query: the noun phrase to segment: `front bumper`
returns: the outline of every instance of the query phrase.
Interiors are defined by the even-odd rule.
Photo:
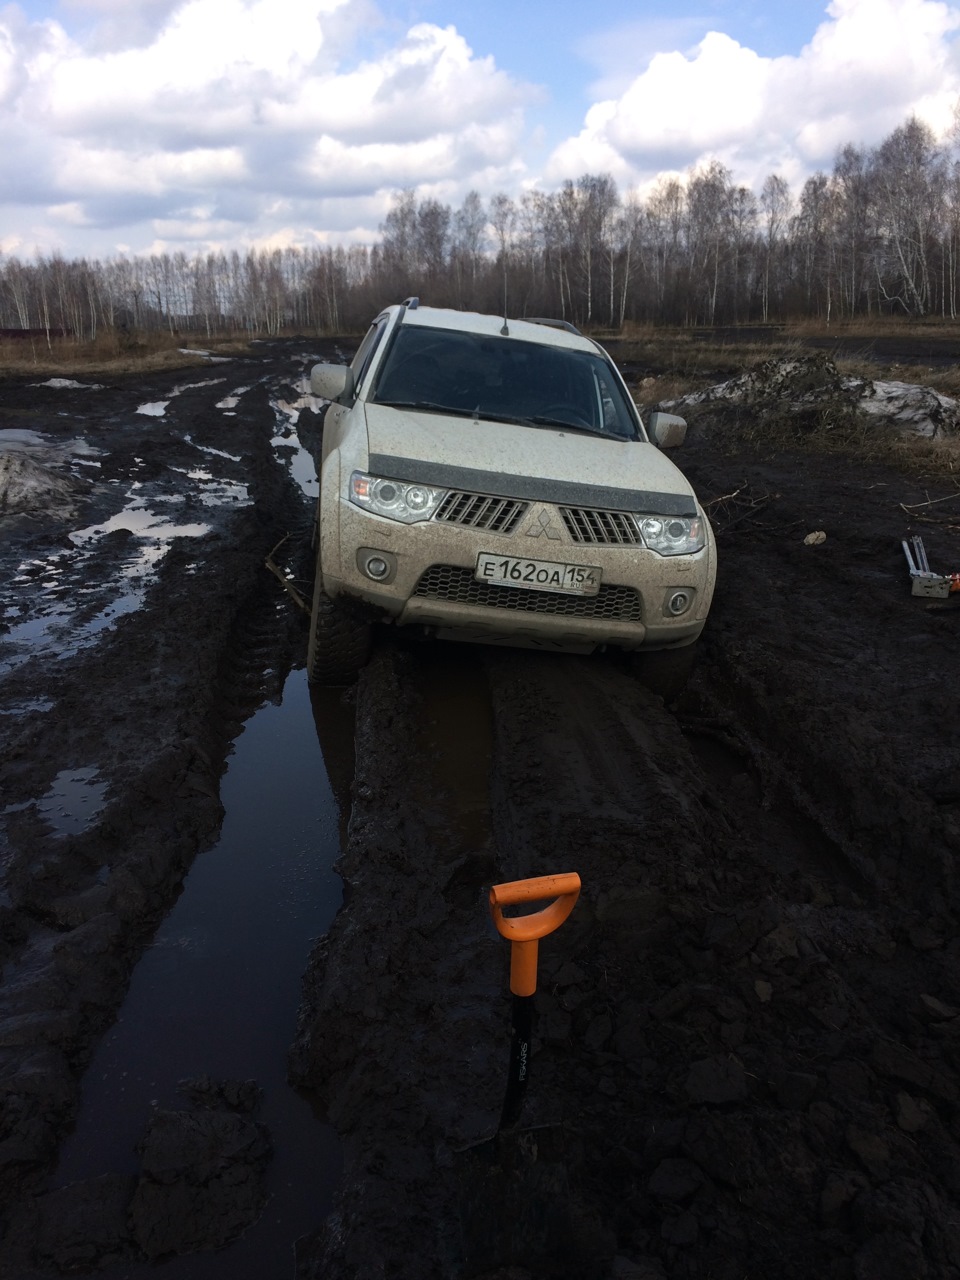
[[[337,536],[325,544],[322,568],[325,592],[333,597],[343,594],[362,600],[399,625],[421,624],[448,638],[473,638],[487,642],[583,651],[609,644],[631,649],[671,647],[693,642],[703,629],[713,591],[715,556],[712,532],[703,550],[690,556],[663,557],[641,545],[578,544],[566,537],[526,536],[519,528],[507,535],[430,520],[408,525],[376,516],[341,498],[338,504]],[[528,589],[475,580],[474,571],[479,553],[600,568],[602,578],[599,593],[593,597]],[[363,570],[372,552],[380,552],[390,567],[387,581],[376,582]],[[665,603],[677,590],[689,593],[692,603],[680,617],[669,616]],[[520,527],[537,528],[535,506],[532,519]],[[563,530],[554,508],[552,529]]]

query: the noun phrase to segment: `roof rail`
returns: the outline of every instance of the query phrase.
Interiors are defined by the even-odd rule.
[[[578,336],[583,336],[580,330],[570,322],[561,319],[541,317],[524,317],[523,319],[528,323],[539,324],[564,330]]]
[[[408,297],[410,298],[405,299],[402,305],[408,309],[413,310],[417,309],[419,305],[419,297],[415,296]]]

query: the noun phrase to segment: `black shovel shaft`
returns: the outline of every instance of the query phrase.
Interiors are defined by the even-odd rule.
[[[513,995],[512,1000],[512,1029],[508,1080],[500,1124],[500,1128],[512,1126],[519,1118],[528,1077],[533,1005],[533,997],[524,997]]]

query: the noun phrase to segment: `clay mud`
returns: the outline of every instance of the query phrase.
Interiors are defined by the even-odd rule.
[[[384,632],[354,691],[322,698],[315,715],[332,789],[341,798],[344,904],[308,959],[289,1049],[289,1079],[337,1131],[343,1170],[311,1229],[278,1251],[273,1271],[243,1254],[265,1200],[272,1141],[258,1084],[224,1072],[186,1084],[182,1105],[160,1108],[127,1165],[58,1185],[57,1156],[78,1118],[84,1070],[112,1028],[137,959],[171,910],[191,862],[220,835],[222,773],[239,727],[303,666],[306,626],[289,589],[309,591],[311,494],[289,464],[316,446],[320,424],[298,381],[325,349],[306,343],[270,344],[251,360],[89,390],[3,384],[4,424],[75,452],[51,469],[72,482],[37,514],[5,518],[2,968],[0,1157],[4,1272],[24,1277],[84,1269],[118,1277],[154,1258],[155,1274],[191,1278],[226,1245],[236,1277],[576,1277],[624,1280],[760,1276],[877,1280],[960,1275],[960,955],[954,863],[960,848],[960,729],[955,678],[960,610],[911,595],[900,539],[921,533],[934,568],[960,570],[960,500],[955,481],[836,453],[739,443],[717,411],[705,405],[678,457],[713,516],[721,558],[716,600],[689,688],[669,705],[646,687],[625,655],[560,656],[429,642]],[[498,1133],[510,1034],[507,946],[489,924],[485,892],[498,881],[575,869],[584,887],[571,919],[542,945],[529,1085],[518,1126]],[[236,1189],[208,1230],[169,1236],[170,1200],[196,1186]],[[333,743],[335,719],[355,721],[355,765]]]

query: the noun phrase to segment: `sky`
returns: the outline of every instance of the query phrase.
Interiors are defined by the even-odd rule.
[[[928,0],[603,0],[595,9],[583,0],[21,0],[0,8],[0,252],[29,259],[39,253],[94,258],[273,247],[373,243],[398,191],[408,187],[457,208],[471,189],[486,199],[499,192],[551,191],[585,173],[612,175],[621,191],[646,195],[662,176],[684,176],[715,159],[757,194],[772,172],[785,178],[796,196],[812,172],[829,169],[843,145],[875,146],[914,114],[947,139],[960,95],[960,5]]]

